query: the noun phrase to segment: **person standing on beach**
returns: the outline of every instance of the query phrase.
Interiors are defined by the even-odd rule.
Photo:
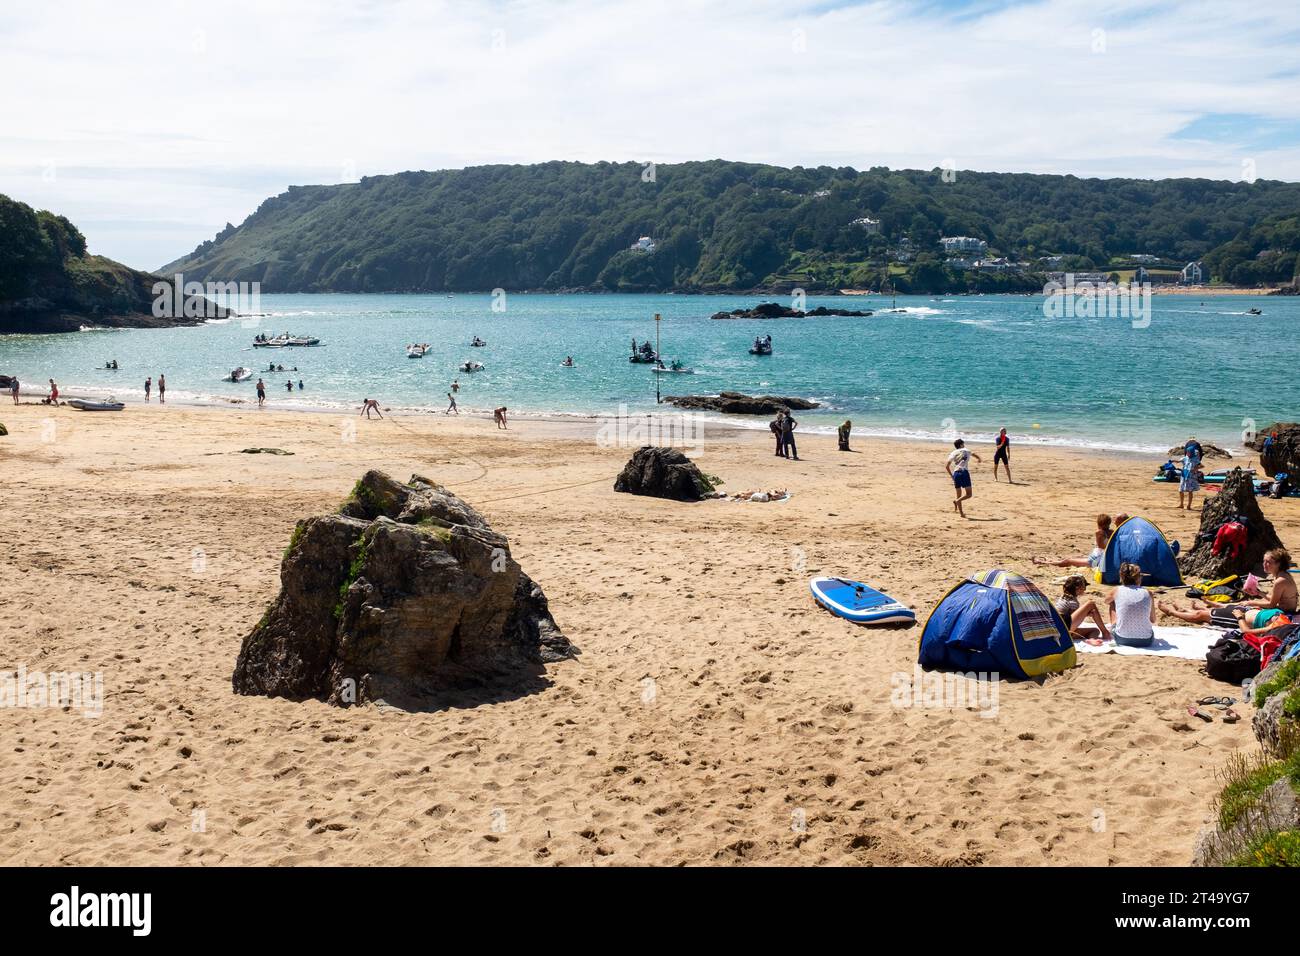
[[[459,415],[458,407],[454,395],[450,392],[447,393],[450,403],[448,408],[444,413],[445,415],[454,412]]]
[[[838,447],[840,451],[851,451],[850,444],[850,440],[852,424],[850,420],[846,420],[837,430],[838,442]]]
[[[506,414],[507,412],[507,406],[502,406],[494,409],[494,419],[499,429],[508,429]]]
[[[797,448],[793,432],[797,426],[797,422],[787,410],[781,419],[782,437],[785,446],[786,456],[796,461],[800,460],[797,452]]]
[[[1008,482],[1013,484],[1009,462],[1009,439],[1006,428],[1002,427],[995,441],[994,472],[995,483],[998,479],[998,466],[1000,462],[1005,466]]]
[[[166,384],[164,375],[160,374],[158,381],[158,395],[160,404],[165,403],[165,396]]]
[[[785,451],[783,431],[781,421],[783,415],[783,411],[778,411],[777,417],[770,422],[769,426],[775,438],[775,456],[781,457],[785,457]]]
[[[264,380],[259,377],[256,386],[256,391],[259,408],[264,406],[266,397],[266,393]]]
[[[1184,509],[1184,494],[1186,498],[1186,510],[1192,511],[1194,492],[1200,489],[1197,473],[1200,459],[1186,450],[1181,462],[1181,472],[1179,488],[1179,510]]]
[[[147,377],[144,385],[144,389],[146,402],[150,401],[152,386],[152,377]]]
[[[18,377],[12,377],[11,379],[10,388],[14,406],[19,404],[20,386]]]
[[[972,484],[969,467],[971,457],[982,463],[980,456],[967,450],[963,440],[957,438],[954,442],[954,451],[947,457],[946,470],[952,479],[956,495],[953,505],[958,514],[964,518],[963,501],[968,500],[973,496]]]
[[[47,402],[48,404],[57,406],[59,394],[58,387],[54,380],[49,378],[50,392]]]

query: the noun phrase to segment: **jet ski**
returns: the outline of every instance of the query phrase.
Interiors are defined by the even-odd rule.
[[[421,358],[428,352],[428,346],[423,344],[414,344],[408,346],[406,352],[409,359]]]
[[[481,339],[475,336],[469,345],[472,347],[485,347],[487,343]]]
[[[472,361],[466,361],[459,366],[459,371],[467,373],[473,373],[484,369],[484,366],[480,363]]]
[[[227,377],[222,380],[234,383],[246,381],[251,378],[253,374],[252,370],[245,367],[234,368]]]

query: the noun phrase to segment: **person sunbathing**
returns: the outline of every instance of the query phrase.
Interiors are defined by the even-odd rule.
[[[1192,599],[1190,608],[1182,609],[1170,602],[1158,602],[1160,612],[1190,623],[1206,624],[1229,629],[1262,627],[1279,614],[1294,614],[1297,609],[1297,587],[1289,572],[1292,557],[1285,549],[1275,548],[1264,554],[1263,567],[1272,580],[1270,596],[1231,604],[1213,604],[1197,599]]]
[[[1094,547],[1086,558],[1067,558],[1057,559],[1035,556],[1032,560],[1034,564],[1061,567],[1099,568],[1104,550],[1112,528],[1112,519],[1110,515],[1104,514],[1099,514],[1095,517],[1097,525],[1094,536]],[[1120,516],[1116,516],[1117,522]]]
[[[1099,628],[1101,640],[1110,640],[1111,636],[1099,604],[1092,598],[1081,604],[1081,597],[1087,589],[1087,580],[1081,575],[1072,575],[1063,582],[1063,595],[1057,601],[1055,606],[1067,625],[1072,635],[1079,633],[1080,626],[1086,621],[1090,620]]]

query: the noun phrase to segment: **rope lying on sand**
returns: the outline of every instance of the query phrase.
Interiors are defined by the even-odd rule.
[[[577,483],[547,488],[489,499],[482,500],[478,504],[483,504],[529,497],[605,482],[612,481],[608,476]],[[458,486],[478,480],[487,475],[489,469],[482,462],[470,455],[464,454],[458,456],[468,460],[481,469],[480,474],[472,478],[457,482]],[[418,436],[420,433],[416,432],[394,419],[390,418],[394,425]]]

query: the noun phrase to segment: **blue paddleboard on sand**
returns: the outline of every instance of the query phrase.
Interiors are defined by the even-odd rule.
[[[863,583],[840,578],[816,577],[810,581],[810,589],[816,601],[825,608],[840,617],[860,624],[905,623],[915,621],[915,612],[889,596]]]

